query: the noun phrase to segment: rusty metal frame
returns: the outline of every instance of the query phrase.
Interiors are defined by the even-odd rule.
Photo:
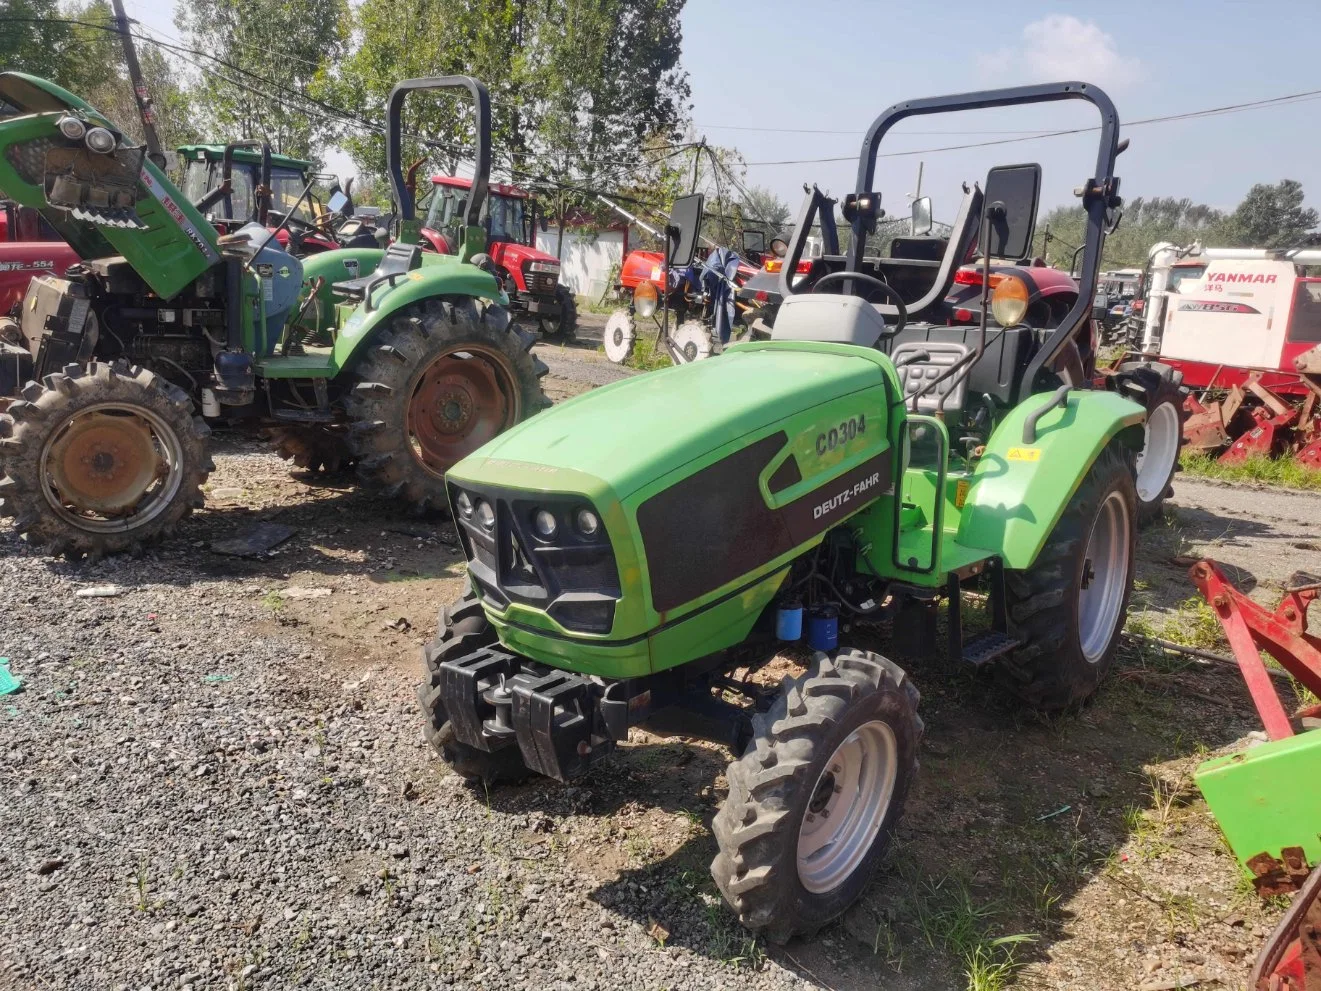
[[[1222,626],[1269,738],[1277,741],[1294,735],[1290,721],[1259,652],[1265,650],[1295,679],[1317,696],[1321,696],[1321,639],[1307,632],[1307,608],[1321,590],[1321,581],[1301,583],[1286,590],[1284,598],[1274,612],[1269,612],[1233,587],[1215,562],[1202,559],[1189,570],[1190,578],[1210,605]]]

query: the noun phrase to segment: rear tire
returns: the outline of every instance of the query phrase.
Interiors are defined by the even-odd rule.
[[[1182,387],[1183,373],[1159,362],[1129,362],[1120,365],[1115,372],[1119,392],[1147,409],[1147,419],[1144,425],[1144,446],[1136,461],[1137,524],[1143,527],[1162,516],[1164,500],[1173,494],[1171,483],[1178,469],[1183,427],[1188,415],[1183,405],[1188,391]]]
[[[344,402],[349,419],[349,447],[357,462],[358,477],[364,487],[411,504],[417,510],[447,507],[443,473],[495,435],[551,405],[540,385],[548,367],[529,353],[536,336],[511,325],[506,308],[469,297],[451,297],[414,306],[377,331],[348,372],[352,386]]]
[[[151,371],[122,361],[69,365],[39,382],[29,382],[0,419],[0,517],[13,517],[15,529],[31,544],[72,559],[138,550],[169,535],[183,517],[204,504],[201,487],[214,467],[208,449],[210,430],[185,392]]]
[[[1031,706],[1050,713],[1078,705],[1093,693],[1113,665],[1132,587],[1136,540],[1136,500],[1131,452],[1114,440],[1098,456],[1029,569],[1005,571],[1010,630],[1023,644],[1001,661],[1000,668],[1010,689]]]
[[[490,784],[525,780],[533,774],[523,763],[519,746],[510,746],[492,754],[467,746],[456,739],[441,698],[439,666],[447,660],[496,643],[497,637],[470,587],[462,597],[440,611],[438,635],[422,649],[425,681],[418,688],[418,698],[424,717],[424,733],[430,743],[457,774],[469,782]]]
[[[715,882],[743,925],[777,943],[812,934],[848,908],[862,892],[889,845],[918,765],[917,753],[924,726],[917,712],[918,692],[898,666],[880,655],[851,649],[833,660],[822,653],[804,678],[785,680],[784,690],[767,713],[753,716],[754,738],[741,758],[728,767],[729,795],[712,823],[720,851],[710,867]]]

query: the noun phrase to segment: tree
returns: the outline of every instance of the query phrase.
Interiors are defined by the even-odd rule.
[[[770,190],[762,187],[751,187],[746,189],[740,205],[745,229],[753,229],[760,230],[766,235],[768,243],[770,238],[787,231],[793,219],[790,207]]]
[[[341,131],[344,122],[333,112],[316,107],[308,97],[334,64],[346,54],[350,38],[350,12],[347,0],[196,0],[179,6],[175,22],[185,36],[188,47],[214,56],[194,59],[202,75],[190,94],[213,140],[258,139],[268,141],[275,151],[295,156],[312,158]]]
[[[111,76],[123,61],[115,47],[117,36],[108,31],[75,23],[81,21],[108,24],[108,4],[101,0],[62,9],[57,0],[7,0],[0,21],[0,65],[6,69],[22,71],[50,80],[81,96]]]
[[[361,46],[318,86],[320,96],[380,123],[387,95],[397,81],[407,77],[463,73],[485,81],[492,97],[493,156],[496,173],[524,184],[546,183],[566,208],[589,200],[581,190],[563,190],[564,185],[620,187],[646,165],[648,140],[654,134],[672,142],[687,116],[687,76],[678,67],[681,37],[677,21],[685,0],[566,0],[552,4],[513,0],[366,0],[355,12]],[[444,171],[454,171],[471,153],[471,119],[466,95],[416,94],[405,107],[406,157],[428,157]],[[347,129],[343,143],[364,176],[384,175],[384,140],[379,130]]]
[[[1253,247],[1290,247],[1306,242],[1317,226],[1319,220],[1317,210],[1303,206],[1304,194],[1301,182],[1285,178],[1276,184],[1255,184],[1226,221],[1225,243],[1230,246]]]

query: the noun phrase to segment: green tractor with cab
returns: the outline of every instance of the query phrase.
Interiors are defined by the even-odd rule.
[[[440,88],[466,90],[475,102],[477,184],[485,187],[490,165],[489,99],[484,85],[466,76],[401,81],[389,99],[387,164],[404,226],[414,231],[387,248],[344,248],[299,260],[282,249],[274,231],[253,221],[221,235],[149,159],[95,109],[57,85],[16,72],[0,77],[0,189],[18,203],[38,209],[82,259],[61,276],[37,276],[14,315],[0,322],[0,510],[30,542],[76,557],[137,549],[165,534],[203,500],[202,487],[212,466],[207,444],[212,423],[271,433],[281,454],[310,469],[353,461],[364,486],[420,509],[445,506],[444,475],[451,465],[514,424],[550,405],[539,384],[547,368],[529,353],[535,338],[511,325],[506,296],[483,262],[475,196],[462,243],[453,255],[423,254],[417,246],[417,217],[401,169],[401,110],[409,92]]]
[[[920,636],[933,650],[938,604],[944,603],[949,658],[958,664],[994,667],[1005,685],[1039,710],[1065,711],[1087,700],[1113,665],[1133,580],[1135,529],[1134,461],[1143,441],[1143,408],[1119,395],[1091,389],[1090,304],[1103,242],[1118,218],[1118,117],[1107,95],[1089,84],[1059,83],[899,103],[876,119],[863,144],[856,191],[844,201],[852,236],[849,254],[822,257],[802,279],[788,280],[770,340],[732,345],[719,357],[627,379],[583,394],[501,436],[452,468],[446,481],[467,562],[470,588],[441,614],[439,635],[423,651],[426,678],[418,692],[428,737],[459,775],[488,782],[538,775],[570,781],[616,748],[633,726],[721,742],[732,748],[727,797],[715,817],[714,879],[743,924],[775,941],[813,933],[857,899],[886,850],[917,771],[923,727],[914,680],[892,660],[839,639],[871,623]],[[1053,328],[1024,325],[1027,298],[1012,283],[985,284],[977,327],[929,322],[974,244],[983,258],[1025,256],[1036,217],[1042,170],[1034,164],[991,169],[984,186],[968,184],[953,230],[926,258],[868,256],[868,239],[882,213],[873,182],[878,146],[896,122],[916,116],[1062,100],[1085,100],[1102,118],[1096,171],[1078,190],[1088,217],[1080,298]],[[688,263],[696,234],[681,201],[667,232],[671,263]],[[778,653],[796,650],[811,661],[803,674],[770,685],[756,676]],[[965,636],[961,604],[966,589],[985,592],[989,630]],[[809,196],[783,270],[794,275],[817,209]]]

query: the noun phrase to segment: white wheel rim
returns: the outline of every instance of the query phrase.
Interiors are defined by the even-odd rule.
[[[1086,660],[1093,665],[1101,660],[1109,647],[1121,615],[1128,578],[1131,524],[1127,503],[1120,491],[1111,491],[1099,508],[1088,542],[1079,583],[1078,624],[1080,647]]]
[[[635,331],[627,313],[623,311],[614,311],[608,320],[603,335],[606,355],[612,362],[621,363],[627,359],[635,337]]]
[[[892,729],[884,721],[874,720],[859,727],[837,747],[815,783],[800,825],[797,849],[797,869],[800,882],[811,893],[824,893],[838,888],[855,873],[870,851],[887,813],[894,791],[898,769],[897,743]]]
[[[1178,411],[1172,402],[1163,402],[1149,416],[1144,426],[1144,446],[1136,460],[1136,487],[1139,500],[1144,504],[1152,502],[1160,498],[1168,484],[1177,460],[1181,436]]]
[[[689,363],[709,357],[712,351],[712,338],[700,324],[686,322],[677,328],[672,337],[673,344],[678,353],[677,357],[678,363]]]

